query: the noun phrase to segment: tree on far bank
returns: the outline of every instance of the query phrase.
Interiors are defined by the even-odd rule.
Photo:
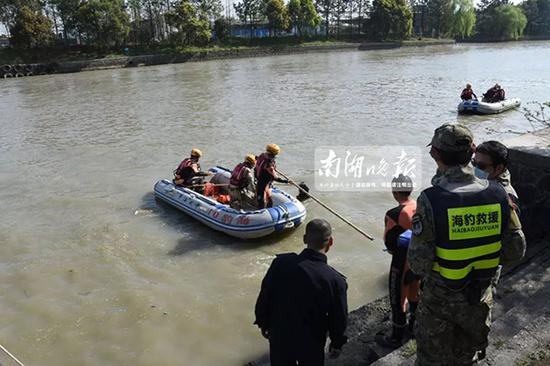
[[[308,29],[312,28],[316,28],[320,23],[321,19],[318,15],[312,0],[290,0],[287,5],[288,13],[290,17],[291,25],[296,28],[299,37],[302,37],[305,32],[308,32]]]
[[[3,23],[6,27],[8,31],[13,27],[15,23],[16,17],[20,11],[24,6],[34,11],[38,11],[42,10],[42,5],[39,0],[0,0],[0,23]]]
[[[449,0],[426,0],[427,14],[427,21],[428,27],[430,34],[436,37],[441,36],[444,31],[444,26],[445,10],[447,6]]]
[[[495,9],[494,30],[497,36],[506,39],[511,39],[518,40],[523,34],[523,32],[527,24],[527,19],[520,7],[509,4],[499,6]]]
[[[183,0],[178,3],[172,11],[166,14],[167,20],[170,25],[178,29],[178,32],[176,38],[179,43],[184,46],[203,46],[207,44],[211,37],[211,32],[208,21],[205,15],[200,13],[196,6],[187,0]]]
[[[209,22],[213,22],[220,17],[223,10],[223,6],[221,0],[193,0],[192,2],[196,7],[199,13],[207,18]]]
[[[371,2],[370,0],[355,0],[355,2],[357,9],[358,30],[358,34],[364,31],[365,19],[365,15],[368,15],[370,10]]]
[[[290,20],[288,10],[284,4],[283,0],[268,0],[266,4],[264,9],[265,15],[270,25],[270,29],[273,35],[278,35],[281,31],[289,29],[290,25]]]
[[[527,25],[525,29],[525,34],[532,35],[550,35],[550,0],[527,0],[520,4],[520,5],[527,19]]]
[[[217,19],[216,19],[214,23],[214,26],[213,30],[215,34],[216,39],[222,41],[230,37],[231,33],[231,23],[229,19],[225,17],[221,17]]]
[[[372,6],[371,17],[368,24],[368,33],[370,38],[380,41],[385,40],[401,40],[409,38],[412,33],[412,13],[406,0],[374,0]]]
[[[254,28],[261,18],[262,14],[262,0],[242,0],[241,2],[233,4],[234,9],[239,20],[245,24],[248,24],[250,29],[250,37],[252,38],[254,35]]]
[[[54,38],[54,34],[52,28],[52,22],[44,15],[39,10],[35,10],[25,5],[18,10],[15,16],[13,25],[10,27],[11,41],[14,47],[19,48],[35,48],[48,46]]]
[[[335,0],[316,0],[316,9],[318,12],[322,17],[325,28],[325,36],[328,40],[329,37],[330,31],[330,16],[332,13],[333,9],[335,5]]]
[[[476,33],[482,36],[487,37],[492,33],[493,23],[494,18],[495,14],[495,9],[500,6],[508,3],[508,0],[480,0],[477,5],[476,20]]]
[[[50,0],[50,3],[54,8],[61,22],[62,27],[63,31],[63,39],[68,40],[69,36],[77,32],[77,23],[78,11],[80,4],[80,0]]]
[[[483,15],[482,22],[478,27],[478,33],[483,36],[489,39],[502,40],[517,39],[521,37],[527,24],[527,19],[520,7],[510,4],[503,4],[495,7]]]
[[[445,9],[444,16],[444,34],[449,37],[453,38],[458,37],[464,38],[472,35],[475,27],[476,19],[476,15],[473,0],[449,0],[449,2]]]
[[[125,42],[130,30],[129,23],[129,16],[125,9],[125,5],[123,0],[89,0],[80,4],[76,17],[77,26],[79,31],[84,37],[87,43],[94,45],[101,49],[107,49],[113,47],[119,47]]]

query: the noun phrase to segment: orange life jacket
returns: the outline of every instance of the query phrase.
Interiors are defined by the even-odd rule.
[[[196,164],[199,171],[200,171],[200,167],[199,162],[191,158],[187,158],[182,161],[174,172],[175,177],[183,180],[186,181],[195,176],[195,171],[193,167],[194,164]]]
[[[244,173],[247,172],[245,168],[249,168],[247,164],[243,162],[241,162],[233,169],[230,180],[230,184],[237,187],[242,188],[246,186],[248,182],[244,179],[245,177]]]
[[[398,230],[403,232],[412,228],[412,219],[416,211],[416,201],[411,199],[392,210],[390,210],[386,216],[385,220],[384,241],[386,241],[386,237],[389,231],[396,228],[397,225],[401,228]],[[408,301],[414,302],[418,302],[418,298],[420,286],[420,281],[414,281],[405,285],[404,278],[405,274],[408,272],[409,268],[408,260],[405,260],[403,270],[402,268],[401,289],[401,299],[400,297],[401,306],[404,310],[406,312]]]
[[[264,152],[257,159],[255,170],[255,177],[259,180],[262,175],[262,173],[266,173],[270,176],[275,177],[275,172],[276,166],[275,161],[268,153]]]
[[[473,90],[471,89],[464,89],[461,94],[461,99],[467,100],[471,100],[473,96]]]
[[[386,234],[393,228],[398,225],[403,229],[403,231],[407,230],[412,229],[412,218],[416,211],[416,201],[412,200],[408,200],[398,207],[400,208],[398,215],[386,215],[386,223],[384,233],[384,240],[386,240]],[[393,211],[392,209],[389,213]]]

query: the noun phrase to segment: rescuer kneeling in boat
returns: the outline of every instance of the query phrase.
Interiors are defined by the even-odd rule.
[[[199,160],[202,156],[202,153],[199,149],[193,148],[190,157],[183,160],[179,165],[174,172],[174,176],[173,183],[177,186],[182,186],[186,187],[197,188],[194,186],[199,186],[197,191],[200,191],[204,183],[202,178],[212,174],[208,172],[202,172],[200,167]]]
[[[497,83],[484,94],[482,95],[484,96],[482,101],[485,102],[490,103],[494,103],[505,100],[505,92],[498,83]]]
[[[278,177],[276,170],[276,164],[275,160],[277,155],[279,154],[281,150],[279,146],[275,144],[268,144],[266,147],[266,152],[262,153],[257,159],[255,170],[255,175],[257,182],[257,196],[258,208],[262,209],[266,207],[272,207],[273,204],[271,196],[271,186],[273,181],[288,184],[289,180]]]
[[[510,206],[507,193],[498,183],[477,178],[470,163],[474,151],[473,134],[466,126],[459,124],[446,124],[435,130],[431,145],[430,154],[437,164],[438,170],[431,182],[433,187],[425,189],[417,199],[417,209],[412,222],[412,238],[408,251],[408,258],[411,270],[423,278],[423,289],[416,313],[415,334],[417,345],[416,365],[471,365],[484,358],[490,329],[493,292],[500,274],[499,265],[512,265],[521,259],[525,252],[525,240],[518,217]]]
[[[418,298],[420,283],[419,279],[410,271],[407,259],[408,246],[401,244],[400,235],[412,228],[412,218],[416,210],[416,201],[410,198],[413,188],[413,183],[410,177],[401,174],[392,180],[392,190],[393,198],[397,201],[398,206],[388,211],[385,217],[385,223],[384,242],[388,251],[392,256],[389,278],[389,290],[392,315],[392,332],[390,336],[377,334],[375,338],[376,342],[382,346],[394,349],[401,346],[407,325],[407,309],[410,314],[408,328],[412,334],[415,318],[415,311],[418,304]]]
[[[476,99],[477,101],[477,96],[473,91],[471,83],[467,83],[466,86],[466,88],[462,90],[461,96],[460,96],[462,100],[469,100]]]
[[[271,366],[287,366],[291,365],[314,366],[321,366],[325,364],[325,345],[328,333],[331,342],[329,348],[331,358],[337,358],[347,340],[345,333],[347,322],[347,285],[345,277],[327,264],[327,254],[333,243],[331,226],[326,220],[314,219],[307,224],[303,240],[307,247],[300,254],[292,253],[280,254],[274,259],[263,280],[255,308],[256,322],[264,337],[269,340]]]
[[[255,182],[253,170],[256,163],[256,159],[254,155],[250,154],[245,157],[244,161],[240,163],[233,169],[230,180],[229,193],[231,197],[231,207],[235,209],[250,210],[255,210],[257,206]]]

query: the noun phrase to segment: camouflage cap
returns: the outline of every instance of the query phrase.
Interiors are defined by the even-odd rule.
[[[434,131],[434,135],[431,142],[428,146],[432,146],[442,151],[453,152],[465,151],[472,147],[473,141],[473,134],[468,127],[461,124],[456,124],[446,123],[439,127]]]

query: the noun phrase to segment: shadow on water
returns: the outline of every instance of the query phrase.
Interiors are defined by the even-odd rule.
[[[230,250],[241,251],[253,249],[264,246],[275,245],[291,235],[295,230],[287,230],[283,232],[274,234],[267,237],[247,240],[232,237],[212,229],[189,216],[167,203],[155,197],[154,192],[150,192],[143,196],[139,210],[156,214],[160,220],[172,229],[185,235],[178,240],[176,245],[172,250],[168,252],[168,255],[175,256],[185,255],[192,252],[211,249],[219,247]]]
[[[178,240],[177,245],[167,254],[176,256],[183,255],[195,251],[220,247],[231,250],[238,251],[243,251],[250,250],[265,246],[274,245],[291,235],[292,230],[288,230],[284,232],[271,235],[267,237],[247,240],[243,239],[234,238],[211,229],[203,224],[197,222],[195,228],[197,232],[193,237],[182,238]]]

